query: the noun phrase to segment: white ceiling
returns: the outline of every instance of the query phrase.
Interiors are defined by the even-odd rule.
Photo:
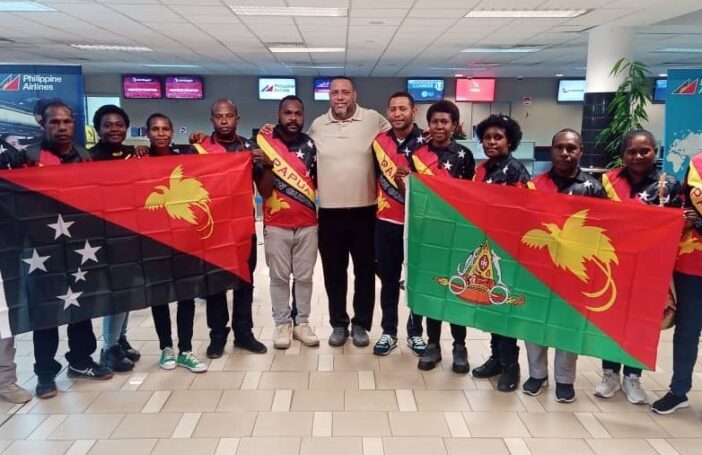
[[[452,76],[459,72],[467,76],[550,77],[559,72],[569,76],[585,76],[588,29],[603,24],[635,27],[635,58],[648,64],[654,73],[660,73],[673,66],[702,66],[702,54],[676,54],[655,52],[666,47],[687,48],[702,47],[702,2],[698,0],[36,0],[58,11],[38,13],[0,13],[0,59],[6,63],[81,63],[86,73],[161,73],[168,72],[239,75],[330,75],[344,73],[354,76],[397,77],[430,76]],[[227,5],[334,7],[348,8],[348,17],[256,17],[235,15]],[[573,19],[499,19],[463,18],[472,9],[503,9],[592,9],[589,13]],[[346,53],[308,54],[272,54],[264,42],[301,42],[313,47],[346,47]],[[464,47],[537,46],[543,49],[533,54],[469,54],[460,52]],[[141,53],[73,49],[71,43],[149,46],[154,52]],[[148,68],[143,64],[198,65],[194,68]],[[298,68],[290,66],[339,66],[343,69]],[[482,71],[470,70],[471,66],[486,68]]]

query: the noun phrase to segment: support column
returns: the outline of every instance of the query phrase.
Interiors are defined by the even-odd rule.
[[[615,63],[622,58],[632,59],[632,52],[633,30],[628,27],[614,27],[602,26],[592,29],[589,33],[586,79],[586,89],[581,130],[584,148],[584,152],[581,163],[582,167],[587,167],[601,168],[607,165],[611,159],[602,145],[596,145],[596,137],[612,120],[607,108],[623,78],[610,76],[610,72]]]

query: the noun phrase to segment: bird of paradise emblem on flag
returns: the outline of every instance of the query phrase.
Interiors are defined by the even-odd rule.
[[[486,305],[499,305],[506,304],[521,306],[526,302],[524,296],[518,295],[513,295],[510,289],[503,281],[500,256],[492,248],[486,239],[481,245],[475,248],[464,262],[457,265],[456,274],[449,277],[437,277],[436,282],[443,286],[447,286],[449,291],[461,299],[471,303]]]
[[[210,195],[199,180],[195,178],[184,178],[182,165],[177,165],[171,173],[168,186],[162,185],[157,186],[154,191],[149,194],[145,202],[145,208],[151,210],[165,209],[166,213],[174,220],[183,220],[192,225],[196,225],[202,239],[207,239],[212,235],[214,228],[213,219],[210,208]],[[195,209],[199,209],[201,213],[199,217]]]
[[[271,215],[283,210],[291,208],[288,202],[280,198],[277,191],[273,190],[272,195],[266,199],[266,206],[269,211]]]
[[[617,297],[617,285],[612,276],[612,265],[619,265],[619,260],[615,248],[605,229],[595,226],[589,226],[585,224],[588,219],[588,210],[586,209],[575,213],[568,218],[562,226],[551,223],[542,223],[546,230],[538,229],[532,229],[522,236],[521,242],[529,247],[540,249],[546,247],[553,263],[560,268],[569,272],[585,283],[590,283],[590,278],[585,265],[589,260],[605,275],[605,282],[602,288],[594,292],[582,292],[583,296],[593,299],[598,299],[606,295],[610,296],[604,304],[597,306],[585,306],[589,310],[595,312],[605,312],[613,306]]]

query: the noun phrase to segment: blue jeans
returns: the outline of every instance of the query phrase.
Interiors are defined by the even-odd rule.
[[[106,351],[111,347],[118,344],[121,337],[126,336],[126,334],[128,323],[128,318],[129,312],[106,316],[103,317],[103,350]]]
[[[673,341],[673,374],[670,386],[671,392],[678,396],[684,396],[691,389],[693,369],[698,356],[698,345],[702,328],[702,277],[684,274],[675,272],[674,280],[677,296],[677,306],[676,323]]]
[[[615,373],[619,373],[621,369],[622,365],[619,363],[603,360],[602,363],[602,368],[614,371]],[[642,369],[628,366],[624,365],[623,372],[624,376],[628,376],[632,374],[638,377],[640,377],[642,373]]]

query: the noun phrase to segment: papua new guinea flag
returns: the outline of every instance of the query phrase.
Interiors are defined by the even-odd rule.
[[[573,352],[649,369],[654,369],[663,312],[683,223],[681,212],[676,209],[620,204],[605,200],[541,192],[433,176],[411,175],[406,234],[408,303],[414,313]]]
[[[240,280],[251,281],[247,262],[253,230],[251,155],[238,153],[207,156],[195,155],[81,163],[0,171],[0,335],[4,336],[195,297],[202,297],[236,287]]]

